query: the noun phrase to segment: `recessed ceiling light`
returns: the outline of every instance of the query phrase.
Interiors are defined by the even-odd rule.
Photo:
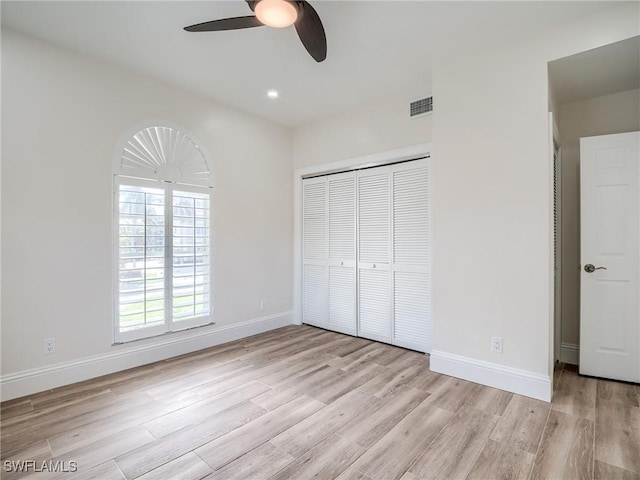
[[[278,91],[274,90],[270,90],[267,92],[267,96],[272,99],[276,99],[280,96],[279,95]]]

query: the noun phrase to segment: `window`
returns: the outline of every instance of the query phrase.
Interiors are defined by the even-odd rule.
[[[187,184],[190,179],[192,183],[204,183],[201,175],[193,182],[180,166],[169,167],[171,160],[185,161],[184,153],[194,154],[190,160],[204,160],[204,156],[193,140],[168,127],[150,127],[132,137],[122,151],[119,173],[135,173],[123,167],[134,153],[135,163],[132,168],[141,176],[115,174],[116,232],[117,252],[116,257],[115,342],[124,342],[213,323],[213,317],[212,190],[210,186]],[[144,163],[154,162],[152,172],[144,172]],[[183,183],[174,181],[176,174],[181,174]],[[169,179],[167,172],[173,172],[173,179]]]

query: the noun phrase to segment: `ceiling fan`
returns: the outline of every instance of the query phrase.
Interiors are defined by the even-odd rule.
[[[322,23],[315,9],[305,0],[245,0],[249,7],[255,14],[254,16],[235,17],[210,21],[185,27],[184,30],[191,32],[203,32],[242,29],[265,25],[277,28],[282,28],[294,25],[301,41],[308,52],[318,63],[326,59],[327,50],[326,37]]]

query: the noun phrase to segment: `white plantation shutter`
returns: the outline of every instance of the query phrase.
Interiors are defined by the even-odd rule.
[[[431,348],[431,225],[429,195],[429,164],[427,159],[391,166],[392,186],[392,199],[393,209],[392,213],[393,287],[393,316],[394,322],[393,343],[405,347],[430,352]]]
[[[315,178],[303,180],[303,322],[315,326],[326,327],[328,323],[328,268],[327,257],[328,253],[327,206],[327,189],[326,178]]]
[[[115,174],[139,178],[144,178],[193,185],[213,186],[213,178],[205,155],[192,135],[185,133],[182,129],[166,126],[154,126],[142,129],[128,138],[122,147],[120,156],[115,167]]]
[[[392,340],[391,291],[389,261],[390,253],[390,187],[388,166],[358,172],[358,286],[359,336],[390,343]]]
[[[137,130],[135,134],[124,138],[120,145],[114,164],[116,244],[115,309],[114,341],[124,342],[184,329],[213,323],[213,177],[209,161],[193,136],[178,128],[164,125],[155,125]]]
[[[135,336],[128,332],[144,330],[153,334],[162,333],[166,328],[165,281],[165,262],[166,250],[165,239],[166,227],[165,208],[166,198],[164,189],[144,186],[137,182],[130,182],[118,186],[118,305],[118,333]]]
[[[191,326],[195,318],[210,315],[211,267],[210,247],[211,243],[210,228],[210,197],[208,193],[201,193],[190,191],[173,190],[173,205],[172,224],[173,228],[172,245],[173,254],[172,269],[172,295],[173,321],[183,325],[188,322]]]
[[[117,183],[118,269],[116,341],[123,342],[206,324],[212,323],[211,291],[212,287],[211,237],[211,200],[209,191],[200,187],[175,186],[171,184],[137,179],[119,178]]]
[[[327,176],[329,200],[329,237],[329,329],[348,334],[355,335],[357,331],[356,326],[356,270],[355,266],[356,250],[356,177],[354,172]]]

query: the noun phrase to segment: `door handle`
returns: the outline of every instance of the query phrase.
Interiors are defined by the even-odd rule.
[[[595,266],[591,264],[587,264],[584,268],[585,272],[590,273],[592,273],[596,271],[597,270],[607,270],[607,268],[605,267],[595,267]]]

